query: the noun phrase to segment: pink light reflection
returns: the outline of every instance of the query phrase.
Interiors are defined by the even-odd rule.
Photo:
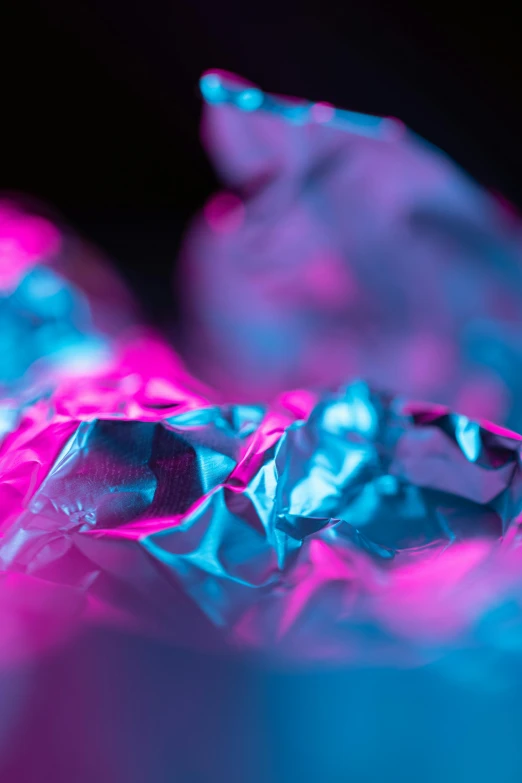
[[[332,104],[325,102],[318,102],[313,104],[310,111],[312,118],[316,123],[324,124],[332,121],[335,115],[335,108]]]
[[[233,233],[239,229],[243,223],[245,218],[245,208],[242,201],[236,196],[230,193],[220,193],[211,198],[204,208],[204,215],[207,223],[213,232],[220,234],[228,234]]]
[[[490,373],[477,373],[461,388],[454,407],[460,413],[474,419],[484,419],[490,421],[503,420],[503,412],[508,409],[510,403],[508,390],[500,378]]]
[[[61,237],[58,229],[45,219],[37,216],[23,214],[11,204],[0,202],[0,288],[8,288],[16,284],[23,273],[37,262],[55,255],[61,249]]]
[[[342,311],[354,303],[359,293],[359,288],[353,271],[346,263],[345,259],[339,254],[326,251],[315,255],[304,264],[301,273],[301,284],[309,299],[315,306]]]

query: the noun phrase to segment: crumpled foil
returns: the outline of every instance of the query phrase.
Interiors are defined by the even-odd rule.
[[[522,502],[521,437],[493,425],[479,424],[440,407],[407,404],[358,382],[311,405],[309,396],[296,394],[282,398],[277,406],[203,406],[187,391],[153,402],[116,385],[96,412],[78,396],[44,399],[26,414],[19,429],[5,438],[0,454],[1,495],[3,508],[0,559],[4,585],[27,583],[60,605],[60,631],[81,619],[123,624],[162,635],[178,644],[252,650],[307,660],[421,660],[456,644],[468,644],[487,615],[500,605],[520,600],[520,557],[518,523]]]
[[[330,106],[277,99],[221,73],[204,77],[207,142],[232,190],[211,201],[188,239],[184,254],[188,310],[184,338],[189,360],[209,386],[192,376],[162,337],[140,326],[132,298],[108,266],[58,221],[13,198],[0,202],[0,280],[5,358],[0,375],[1,440],[0,445],[0,617],[5,631],[0,656],[20,657],[61,641],[87,622],[122,625],[192,647],[260,651],[297,660],[423,662],[457,646],[520,650],[520,436],[481,419],[522,423],[519,402],[520,309],[519,222],[443,157],[393,121],[341,112]],[[403,402],[427,397],[456,407]],[[362,372],[367,381],[339,386]]]
[[[139,324],[134,302],[107,262],[47,211],[13,197],[0,201],[0,688],[0,774],[1,780],[70,782],[215,781],[363,780],[422,781],[457,780],[462,769],[478,780],[518,780],[522,633],[521,436],[469,414],[521,424],[519,223],[443,158],[396,123],[269,96],[222,73],[204,78],[207,141],[231,190],[210,201],[186,244],[187,356],[210,386],[192,376],[164,338]],[[418,397],[451,402],[455,408],[404,401]],[[361,372],[371,381],[337,386]]]
[[[400,121],[343,111],[327,104],[272,96],[231,74],[216,70],[203,76],[203,143],[226,189],[210,199],[186,236],[178,285],[184,292],[186,332],[181,344],[187,364],[201,379],[224,390],[235,401],[269,401],[286,388],[334,389],[356,376],[413,399],[423,399],[446,405],[473,418],[483,417],[517,430],[522,430],[521,385],[522,369],[522,225],[515,211],[469,178],[446,155],[404,127]]]
[[[1,781],[70,783],[159,781],[253,783],[323,780],[447,781],[461,779],[518,781],[520,765],[522,595],[520,436],[469,414],[520,423],[518,223],[444,159],[392,122],[274,98],[222,75],[204,80],[207,141],[232,191],[211,200],[186,245],[183,298],[191,302],[184,334],[186,355],[210,386],[192,376],[163,337],[140,325],[133,300],[105,260],[46,210],[11,197],[0,202],[0,690],[0,775]],[[404,401],[421,397],[452,402],[453,408]],[[358,372],[370,379],[343,385]]]

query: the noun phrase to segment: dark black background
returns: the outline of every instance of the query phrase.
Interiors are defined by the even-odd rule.
[[[520,25],[515,2],[501,1],[481,9],[459,0],[447,5],[416,0],[358,0],[291,3],[287,0],[264,0],[258,3],[206,0],[130,2],[126,0],[9,0],[1,15],[1,187],[30,192],[54,204],[69,220],[105,247],[147,302],[151,312],[164,312],[171,306],[168,280],[184,222],[217,184],[198,141],[199,101],[197,83],[201,71],[214,66],[236,71],[270,91],[326,100],[350,109],[400,117],[416,131],[444,149],[477,178],[522,207],[522,127]]]

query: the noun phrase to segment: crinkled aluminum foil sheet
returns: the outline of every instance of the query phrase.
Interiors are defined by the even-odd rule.
[[[186,359],[204,362],[207,385],[189,374],[166,340],[142,326],[134,303],[109,266],[59,222],[18,201],[4,199],[0,205],[0,303],[5,359],[0,372],[2,427],[0,450],[0,616],[4,630],[0,658],[18,659],[64,640],[87,622],[122,625],[191,647],[258,652],[292,660],[424,662],[456,648],[520,650],[520,436],[474,418],[493,411],[498,424],[521,422],[518,400],[520,313],[519,224],[441,156],[391,122],[344,113],[327,106],[284,102],[238,84],[226,87],[223,101],[207,100],[207,141],[234,191],[231,201],[211,202],[204,213],[205,226],[190,231],[183,259],[187,297]],[[257,144],[271,127],[282,162],[268,188],[252,189],[252,148],[226,147],[237,131],[237,116],[259,119],[264,109],[276,119],[249,137]],[[466,223],[464,256],[429,236],[419,243],[408,231],[411,204],[418,207],[416,226],[430,227],[443,206],[445,228]],[[356,254],[347,256],[338,231],[346,192],[364,206],[364,220],[353,223]],[[327,235],[316,211],[326,191],[336,210],[327,213]],[[330,164],[303,181],[303,160],[325,161]],[[479,267],[473,243],[478,224],[486,232]],[[403,402],[418,397],[453,403],[451,409]],[[383,273],[358,279],[366,259]],[[490,261],[501,258],[498,277],[489,277]],[[325,288],[316,273],[325,267],[331,274]],[[349,159],[360,160],[355,187]],[[368,215],[380,226],[374,245]],[[371,381],[343,385],[360,373]],[[292,263],[280,274],[277,267],[282,257]],[[92,265],[101,275],[93,289]]]
[[[431,406],[412,406],[356,382],[334,395],[321,398],[306,415],[309,398],[284,398],[278,406],[195,407],[189,393],[169,402],[136,398],[132,407],[123,389],[118,406],[112,398],[103,414],[95,414],[76,400],[47,400],[27,414],[19,430],[5,438],[0,459],[4,516],[0,555],[4,584],[28,583],[31,590],[47,590],[73,627],[78,621],[119,622],[158,634],[178,644],[257,651],[304,660],[376,661],[401,656],[402,660],[421,661],[457,644],[467,645],[487,612],[520,596],[519,516],[522,500],[519,435]]]

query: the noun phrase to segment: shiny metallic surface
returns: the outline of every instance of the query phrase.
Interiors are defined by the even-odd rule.
[[[467,637],[484,608],[509,592],[518,579],[518,521],[522,500],[520,436],[492,425],[482,425],[440,407],[410,405],[358,382],[323,398],[306,415],[284,406],[195,406],[188,393],[159,410],[138,401],[130,416],[112,403],[100,417],[78,407],[73,417],[57,413],[58,400],[46,402],[21,431],[5,438],[0,464],[6,501],[11,504],[0,547],[2,572],[74,592],[85,612],[99,619],[126,615],[134,623],[183,645],[212,639],[212,645],[265,651],[298,659],[361,656],[355,640],[361,625],[373,627],[375,639],[365,639],[364,656],[378,656],[391,644],[427,651]],[[181,605],[192,621],[175,621]],[[191,626],[195,616],[202,625],[194,636]],[[472,584],[484,571],[482,591]]]

